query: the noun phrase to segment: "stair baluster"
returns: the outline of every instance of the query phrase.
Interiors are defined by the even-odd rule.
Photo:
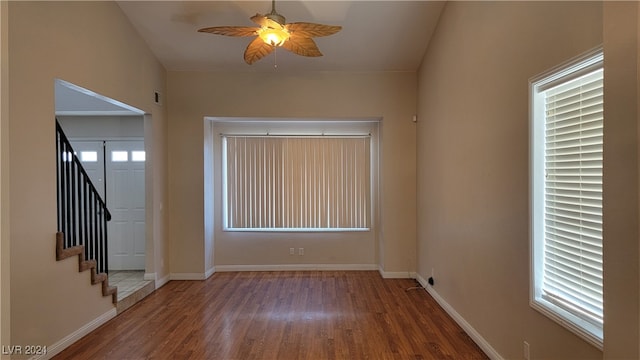
[[[64,235],[64,249],[76,246],[84,246],[84,259],[96,261],[96,273],[108,273],[107,225],[107,221],[111,220],[111,215],[93,183],[86,172],[57,120],[56,119],[57,179],[58,223],[58,231]]]

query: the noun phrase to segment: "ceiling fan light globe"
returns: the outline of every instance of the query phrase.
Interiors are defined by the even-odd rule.
[[[259,37],[267,44],[274,46],[282,46],[283,43],[289,39],[290,34],[286,30],[282,29],[263,28],[259,32]]]

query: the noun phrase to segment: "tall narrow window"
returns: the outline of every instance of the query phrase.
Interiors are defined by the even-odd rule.
[[[532,203],[532,306],[559,322],[598,346],[602,347],[603,335],[602,207],[603,97],[603,56],[600,51],[572,63],[531,83],[532,107]]]
[[[224,224],[226,230],[328,231],[347,230],[365,230],[369,229],[370,207],[370,136],[329,137],[293,136],[224,136],[223,141],[224,200],[225,214]]]

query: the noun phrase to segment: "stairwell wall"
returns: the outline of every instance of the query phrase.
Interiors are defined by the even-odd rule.
[[[110,297],[102,297],[100,286],[91,286],[89,272],[78,273],[77,258],[55,261],[56,206],[54,92],[54,79],[64,80],[143,110],[153,117],[150,125],[153,169],[153,177],[165,178],[165,110],[153,103],[153,91],[164,92],[165,70],[152,54],[115,2],[8,2],[9,73],[11,93],[9,99],[9,130],[11,137],[9,148],[9,198],[11,261],[10,274],[11,288],[10,329],[11,343],[54,346],[68,337],[78,333],[90,323],[113,309]],[[162,207],[167,195],[163,182],[152,188],[151,210],[159,223],[154,225],[153,242],[166,252]],[[153,271],[162,276],[168,273],[168,254],[161,254]]]

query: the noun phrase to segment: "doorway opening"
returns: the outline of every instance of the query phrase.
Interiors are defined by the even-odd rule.
[[[144,112],[114,100],[61,80],[55,80],[56,118],[71,143],[74,151],[95,187],[106,204],[112,218],[107,224],[108,242],[108,267],[110,284],[118,287],[118,301],[150,282],[144,280],[147,236],[145,181],[146,156],[144,142]]]

